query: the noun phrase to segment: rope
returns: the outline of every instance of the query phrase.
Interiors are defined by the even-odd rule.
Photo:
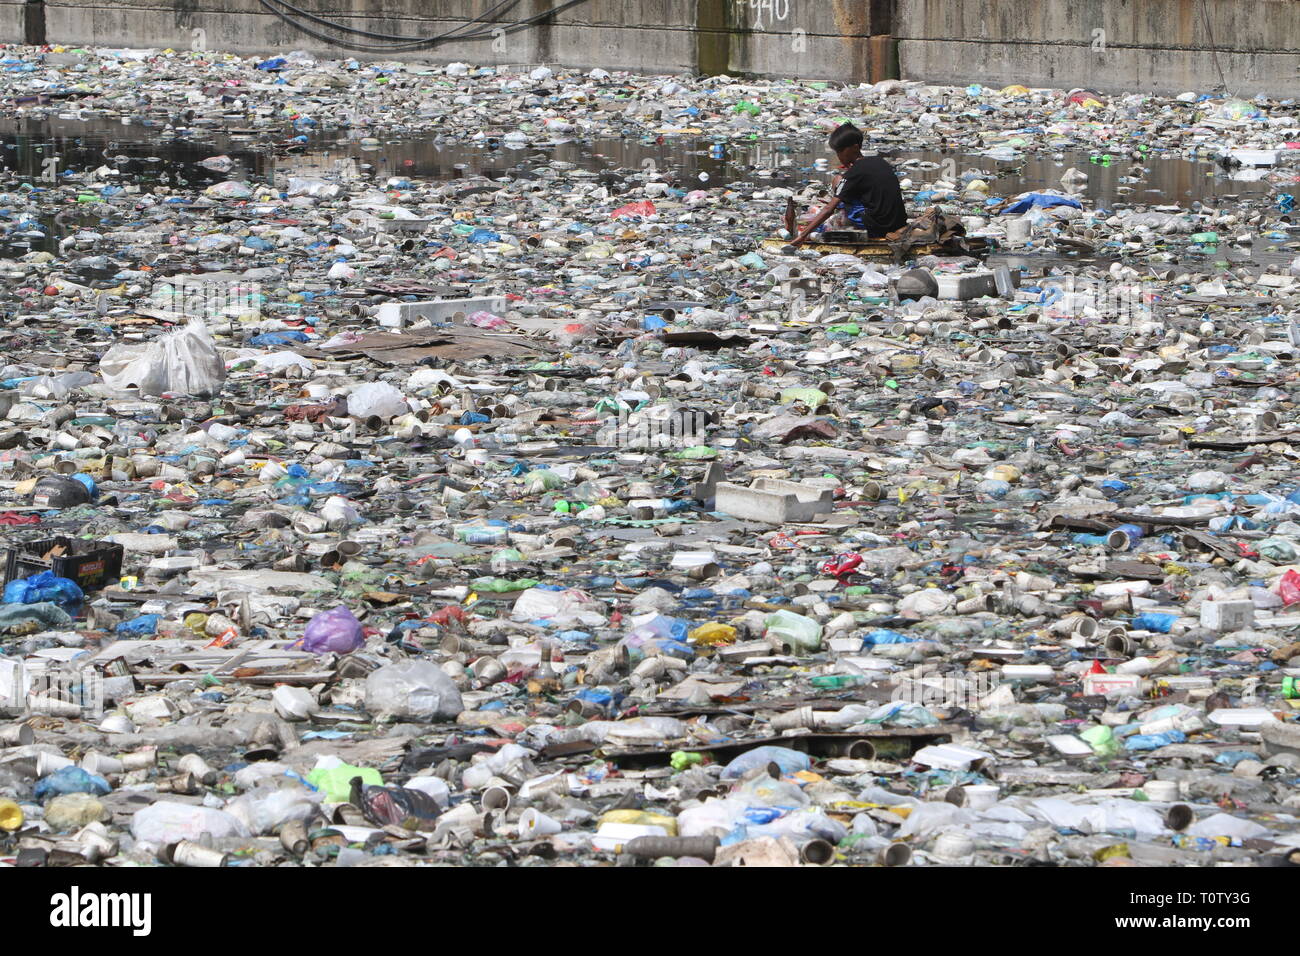
[[[508,11],[518,4],[519,0],[502,0],[465,24],[441,34],[423,37],[408,38],[362,30],[315,15],[294,5],[287,0],[259,0],[260,5],[287,25],[313,38],[328,44],[350,50],[372,53],[391,54],[433,47],[448,42],[486,39],[499,33],[510,34],[526,29],[588,0],[569,0],[559,6],[528,18],[505,25],[497,23],[485,23],[481,29],[467,33],[462,32],[477,22],[503,8]],[[294,15],[340,32],[377,40],[394,41],[386,44],[364,44],[334,37],[316,30],[294,19]],[[287,8],[292,14],[287,14],[280,8]]]
[[[1203,19],[1207,33],[1207,37],[1212,55],[1214,64],[1220,80],[1220,84],[1219,89],[1229,93],[1225,76],[1219,62],[1216,48],[1214,42],[1211,25],[1206,4],[1206,0],[1200,0],[1200,6]]]

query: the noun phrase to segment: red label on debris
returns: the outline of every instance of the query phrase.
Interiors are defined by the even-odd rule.
[[[230,627],[206,646],[211,647],[223,648],[228,646],[239,636],[236,628]]]

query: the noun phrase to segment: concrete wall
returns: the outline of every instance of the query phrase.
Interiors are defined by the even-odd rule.
[[[1220,69],[1228,91],[1249,97],[1261,92],[1282,97],[1300,94],[1300,2],[1291,0],[977,0],[898,0],[894,28],[904,77],[939,83],[1071,87],[1086,86],[1104,91],[1209,92],[1220,84]]]
[[[45,0],[48,42],[110,46],[190,48],[201,39],[210,49],[257,55],[303,48],[329,56],[521,65],[544,63],[650,72],[755,74],[862,82],[888,77],[897,56],[904,78],[963,84],[1097,87],[1104,90],[1209,91],[1219,84],[1221,70],[1229,90],[1241,94],[1300,95],[1300,0],[590,0],[554,15],[554,21],[521,31],[404,54],[348,50],[310,37],[282,23],[257,0]],[[425,36],[457,28],[488,10],[498,0],[292,0],[298,7],[357,28],[407,37]],[[0,0],[0,42],[23,41],[22,4]],[[509,24],[560,6],[564,0],[520,0],[515,7],[485,21]]]
[[[211,49],[249,54],[304,49],[333,56],[354,55],[361,59],[418,59],[444,63],[460,60],[480,65],[557,63],[562,65],[654,72],[748,73],[862,81],[871,79],[869,30],[887,34],[893,0],[591,0],[555,14],[553,23],[473,41],[459,41],[400,56],[379,52],[351,51],[312,38],[285,25],[256,0],[46,0],[49,43],[92,43],[103,46],[192,48],[197,36]],[[443,33],[484,14],[498,0],[291,0],[300,9],[371,32],[414,37]],[[521,0],[513,9],[483,21],[509,24],[559,7],[564,0]],[[0,18],[0,40],[17,43],[21,38]],[[333,37],[340,34],[320,26],[316,29]]]
[[[19,0],[0,0],[0,42],[13,43],[24,43],[24,3]]]

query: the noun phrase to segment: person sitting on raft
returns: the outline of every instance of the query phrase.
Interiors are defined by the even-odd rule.
[[[792,242],[793,247],[801,245],[838,211],[842,217],[842,228],[867,232],[869,238],[882,238],[906,225],[908,221],[898,177],[892,165],[879,156],[864,156],[862,152],[863,132],[851,123],[845,123],[835,129],[828,138],[828,146],[835,154],[845,172],[833,185],[832,199],[817,212]],[[787,207],[785,225],[789,234],[795,235],[794,208],[791,202]]]

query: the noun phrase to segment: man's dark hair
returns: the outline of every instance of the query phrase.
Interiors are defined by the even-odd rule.
[[[831,149],[837,152],[843,149],[853,146],[861,147],[864,140],[862,131],[850,123],[844,123],[835,129],[829,136],[828,145]]]

